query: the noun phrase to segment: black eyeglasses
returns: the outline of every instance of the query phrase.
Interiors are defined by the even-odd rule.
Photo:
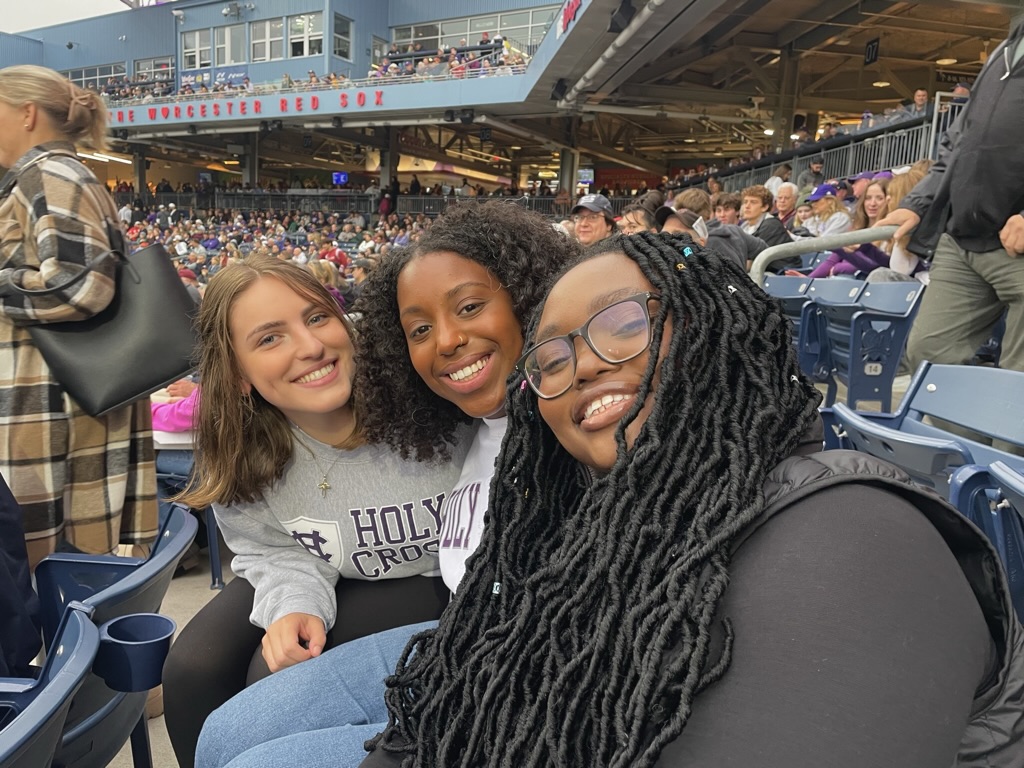
[[[531,347],[520,359],[517,365],[531,388],[540,399],[554,399],[570,389],[575,377],[577,365],[575,338],[580,337],[600,359],[611,364],[619,364],[635,358],[649,348],[651,337],[651,321],[650,302],[660,300],[660,296],[649,291],[623,299],[598,311],[579,328],[563,335],[547,339]]]

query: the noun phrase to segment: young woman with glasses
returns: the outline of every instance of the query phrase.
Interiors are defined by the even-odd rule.
[[[578,767],[791,766],[1018,766],[1024,758],[1024,640],[996,554],[981,533],[938,497],[917,489],[898,469],[852,451],[821,452],[820,395],[800,373],[782,309],[734,264],[684,238],[640,234],[608,240],[560,277],[547,297],[507,393],[508,433],[498,460],[483,540],[438,628],[414,637],[388,685],[389,723],[362,766]]]

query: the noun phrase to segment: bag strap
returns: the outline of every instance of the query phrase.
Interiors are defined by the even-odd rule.
[[[108,257],[113,256],[117,260],[127,263],[124,253],[125,247],[125,240],[120,228],[114,228],[109,220],[104,219],[112,249],[105,252],[95,259],[79,273],[63,284],[51,288],[35,290],[22,288],[12,282],[11,287],[15,293],[26,296],[46,296],[61,293],[83,281],[97,266],[104,263]],[[7,198],[16,185],[18,179],[23,172],[37,163],[54,156],[72,156],[65,152],[53,151],[47,151],[41,153],[23,166],[14,173],[9,172],[0,182],[0,199]]]

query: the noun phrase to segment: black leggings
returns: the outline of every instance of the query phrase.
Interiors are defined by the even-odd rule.
[[[249,623],[254,597],[253,587],[243,578],[235,578],[185,626],[170,649],[163,672],[165,723],[180,768],[192,768],[199,735],[207,716],[246,686],[270,674],[260,652],[264,630]],[[440,577],[411,577],[400,579],[373,581],[339,579],[336,589],[338,611],[335,626],[327,632],[326,649],[385,630],[439,618],[451,596]]]

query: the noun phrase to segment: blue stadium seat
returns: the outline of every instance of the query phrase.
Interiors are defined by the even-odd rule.
[[[801,317],[803,306],[810,301],[807,293],[812,282],[810,278],[767,273],[763,285],[765,292],[781,301],[783,309],[793,328],[793,344],[797,347],[800,336]]]
[[[827,406],[834,402],[837,380],[847,386],[847,403],[855,407],[862,401],[879,402],[883,411],[891,410],[892,387],[924,288],[922,284],[915,282],[866,284],[854,301],[833,300],[837,290],[817,295],[816,288],[822,288],[823,280],[816,280],[812,286],[820,343],[828,348],[819,352],[820,365],[829,367]]]
[[[955,470],[950,481],[950,501],[985,532],[998,552],[1006,572],[1012,598],[1018,618],[1024,621],[1024,473],[999,460],[988,466],[968,465]]]
[[[44,768],[51,765],[73,698],[89,674],[99,646],[99,632],[90,617],[93,609],[80,603],[72,603],[67,607],[55,632],[55,641],[51,646],[44,665],[37,679],[0,678],[0,764],[6,768]]]
[[[40,599],[44,637],[51,646],[64,610],[73,601],[79,601],[94,609],[93,619],[98,625],[133,613],[154,613],[158,611],[178,563],[194,539],[198,526],[197,520],[185,510],[177,507],[171,511],[148,559],[59,553],[44,558],[36,568],[37,589]],[[151,760],[145,714],[146,692],[120,692],[111,690],[97,674],[90,674],[73,699],[55,761],[64,768],[101,768],[111,761],[131,735],[135,768],[151,765]]]
[[[825,405],[830,405],[834,402],[836,389],[833,376],[827,337],[824,324],[819,317],[819,312],[816,302],[820,300],[837,304],[855,302],[866,285],[863,281],[846,278],[820,278],[812,281],[806,292],[810,301],[802,307],[797,348],[800,369],[814,381],[829,384]]]
[[[919,483],[948,497],[950,475],[957,467],[970,464],[989,465],[999,460],[1016,469],[1024,469],[1024,458],[993,447],[982,441],[994,439],[1024,448],[1024,373],[984,367],[926,364],[918,369],[898,410],[893,413],[856,412],[842,403],[835,403],[831,412],[843,446],[865,452],[901,467]],[[976,433],[975,439],[954,434],[930,423],[928,419],[940,419]]]

